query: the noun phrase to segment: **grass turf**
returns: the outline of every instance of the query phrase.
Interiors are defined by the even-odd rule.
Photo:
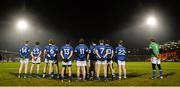
[[[0,62],[0,85],[3,86],[161,86],[165,85],[172,86],[180,86],[180,63],[176,62],[162,62],[162,66],[164,75],[164,79],[162,79],[162,80],[158,78],[154,80],[150,79],[152,72],[151,63],[149,62],[126,62],[127,70],[127,79],[125,80],[117,80],[105,82],[101,81],[102,82],[91,81],[81,82],[77,82],[75,81],[76,77],[76,67],[74,62],[73,65],[73,69],[74,81],[70,83],[66,81],[65,80],[62,84],[60,80],[54,79],[48,80],[50,79],[44,78],[38,79],[34,77],[30,79],[31,78],[25,78],[27,79],[21,78],[17,78],[17,74],[19,66],[19,63],[15,62],[11,63],[5,63],[1,64]],[[45,64],[41,63],[40,68],[40,72],[42,75],[42,72],[44,65]],[[114,63],[114,67],[117,75],[118,74],[117,70],[118,72],[117,64]],[[103,76],[103,72],[102,69],[104,68],[101,68],[101,76]],[[31,63],[30,65],[29,63],[29,67],[28,71],[29,71]],[[34,67],[34,74],[35,72],[36,71]],[[157,72],[157,75],[159,75],[159,72]],[[61,65],[59,65],[60,67],[61,70]]]

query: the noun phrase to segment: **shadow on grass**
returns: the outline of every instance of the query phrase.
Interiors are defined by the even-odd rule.
[[[10,75],[17,76],[18,74],[19,73],[9,72]]]
[[[133,72],[132,73],[128,73],[127,76],[127,78],[134,78],[142,76],[147,74],[148,73],[143,73],[141,74]]]
[[[10,72],[9,73],[9,74],[14,76],[18,76],[18,73]],[[36,76],[35,72],[34,74],[33,72],[32,76]],[[42,77],[42,74],[40,74],[40,77]],[[24,73],[20,74],[23,75],[24,75]],[[29,76],[29,73],[26,75]]]
[[[163,75],[165,78],[169,76],[175,75],[177,73],[173,72],[169,72],[171,73],[167,73]]]

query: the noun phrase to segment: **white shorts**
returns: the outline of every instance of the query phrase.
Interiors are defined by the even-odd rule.
[[[77,61],[76,64],[78,66],[86,66],[86,64],[87,66],[86,61]]]
[[[44,62],[47,63],[49,63],[49,59],[45,58]]]
[[[113,64],[113,61],[111,60],[108,62],[106,63],[110,64]]]
[[[157,57],[152,57],[151,60],[152,63],[155,64],[160,64],[161,63],[160,59],[156,58]]]
[[[27,58],[23,59],[22,57],[20,60],[20,63],[29,63],[29,59]]]
[[[32,59],[32,63],[36,64],[41,62],[41,58],[39,57],[37,58],[35,59],[37,60]]]
[[[72,61],[70,61],[66,62],[62,61],[62,65],[72,65]]]
[[[96,63],[99,64],[107,64],[107,60],[102,61],[98,60],[97,61]]]
[[[49,63],[53,64],[57,63],[57,60],[49,60]]]
[[[125,61],[122,61],[118,60],[118,65],[125,65]]]

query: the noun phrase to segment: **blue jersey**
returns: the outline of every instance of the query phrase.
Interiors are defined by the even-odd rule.
[[[80,44],[77,46],[76,47],[74,52],[76,52],[78,57],[77,58],[78,61],[83,61],[87,59],[87,55],[89,52],[89,51],[88,47],[84,44]]]
[[[19,53],[20,57],[23,58],[29,58],[30,56],[30,47],[25,45],[24,45],[20,48]]]
[[[64,45],[61,49],[61,51],[63,54],[64,59],[68,59],[68,58],[73,50],[73,47],[68,44]]]
[[[50,45],[49,50],[48,48],[47,52],[50,58],[50,60],[55,60],[58,50],[58,47],[54,45]]]
[[[32,50],[32,54],[34,57],[38,57],[41,52],[41,48],[39,46],[35,46]]]
[[[45,45],[44,51],[46,51],[45,58],[48,59],[47,53],[48,49],[49,51],[50,49],[51,44],[50,44],[46,46]]]
[[[97,57],[95,51],[96,44],[92,44],[94,45],[90,45],[90,60],[92,60],[96,61],[97,59]]]
[[[98,45],[96,46],[96,50],[97,50],[99,55],[100,55],[101,58],[107,59],[108,58],[104,58],[104,57],[106,53],[106,46],[103,44]],[[99,58],[98,57],[98,59],[99,59]]]
[[[117,48],[116,46],[115,52],[117,55],[117,59],[121,61],[125,61],[126,55],[126,48],[121,45],[120,44]]]
[[[106,48],[106,50],[108,53],[107,58],[109,59],[111,57],[113,50],[112,46],[108,45],[110,44],[105,44]]]

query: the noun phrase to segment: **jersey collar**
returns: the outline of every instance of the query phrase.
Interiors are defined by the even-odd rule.
[[[96,46],[96,44],[91,44],[94,46]]]
[[[70,44],[66,44],[66,46],[70,46]]]
[[[118,46],[121,47],[123,46],[119,44]]]
[[[104,44],[107,46],[109,46],[109,44]]]
[[[100,45],[104,45],[104,43],[100,43]]]

